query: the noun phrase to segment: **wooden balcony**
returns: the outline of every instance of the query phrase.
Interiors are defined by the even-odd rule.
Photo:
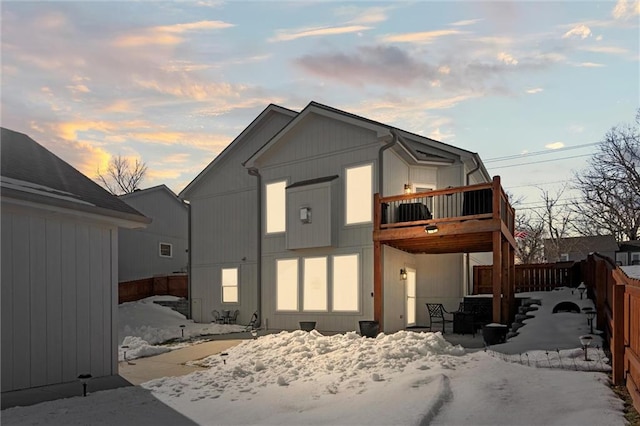
[[[494,232],[500,232],[515,248],[514,229],[514,211],[500,185],[499,177],[495,177],[492,183],[445,189],[420,193],[383,197],[376,194],[374,200],[374,227],[373,240],[410,253],[453,253],[492,252]]]
[[[386,197],[374,196],[374,226],[373,233],[375,265],[374,276],[374,314],[381,319],[382,313],[382,281],[381,244],[415,254],[431,254],[487,252],[493,252],[493,273],[492,277],[494,301],[493,310],[495,322],[508,323],[514,312],[514,256],[516,245],[514,237],[514,221],[515,213],[500,183],[500,177],[496,176],[491,183],[482,184]]]

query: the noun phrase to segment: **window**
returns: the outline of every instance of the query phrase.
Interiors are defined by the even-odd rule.
[[[167,257],[171,258],[172,256],[172,244],[166,243],[160,243],[159,246],[159,256],[162,257]]]
[[[266,234],[285,232],[286,228],[286,181],[280,181],[271,184],[267,184],[265,188],[266,196]]]
[[[222,303],[238,303],[238,268],[222,268],[222,277],[221,281],[222,289]]]
[[[560,261],[565,262],[565,261],[569,261],[569,254],[567,253],[564,253],[560,254]]]
[[[276,310],[281,311],[298,311],[298,259],[280,259],[276,261]]]
[[[332,306],[333,311],[353,312],[358,310],[359,266],[359,261],[357,253],[352,255],[347,255],[333,256],[333,264],[332,283],[333,287]]]
[[[327,257],[318,257],[316,258],[304,258],[303,292],[303,310],[308,311],[327,311]]]
[[[345,178],[345,216],[347,225],[352,224],[372,222],[372,204],[373,184],[372,174],[373,166],[369,164],[363,166],[355,167],[346,169]]]

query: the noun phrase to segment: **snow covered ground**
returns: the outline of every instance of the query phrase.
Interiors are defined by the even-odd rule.
[[[554,302],[560,299],[586,304],[568,290],[558,292],[532,294],[543,299],[540,308],[511,342],[482,351],[471,352],[447,342],[440,333],[400,332],[388,335],[380,334],[376,339],[364,338],[353,332],[328,336],[315,332],[294,331],[268,335],[246,341],[228,351],[228,356],[213,355],[195,363],[209,368],[182,377],[157,379],[136,387],[94,393],[85,398],[72,398],[2,411],[2,424],[127,425],[131,424],[272,425],[466,425],[625,425],[621,403],[609,388],[606,367],[601,351],[588,351],[590,361],[586,363],[576,335],[585,331],[586,321],[584,314],[549,314]],[[527,354],[553,352],[557,348],[560,363],[526,363]],[[548,332],[559,336],[544,342],[552,347],[540,347],[535,338],[553,323]],[[508,355],[497,352],[501,346],[507,349]]]

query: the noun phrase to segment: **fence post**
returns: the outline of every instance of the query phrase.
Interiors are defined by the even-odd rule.
[[[624,381],[625,361],[624,362],[625,348],[624,330],[625,320],[624,304],[625,298],[625,285],[614,283],[613,288],[611,339],[610,348],[612,355],[612,380],[614,385],[624,385]]]
[[[604,314],[605,313],[608,272],[606,262],[594,259],[595,263],[594,277],[594,281],[596,301],[596,311],[603,314],[597,316],[597,328],[601,330],[605,330],[606,324],[606,318]]]

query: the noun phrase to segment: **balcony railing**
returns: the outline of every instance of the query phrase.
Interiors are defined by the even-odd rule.
[[[378,204],[374,207],[378,209],[376,228],[381,230],[393,228],[470,220],[476,220],[498,218],[504,223],[512,235],[514,230],[514,210],[509,203],[497,176],[492,183],[480,184],[468,186],[442,189],[425,192],[384,197],[376,197]]]

